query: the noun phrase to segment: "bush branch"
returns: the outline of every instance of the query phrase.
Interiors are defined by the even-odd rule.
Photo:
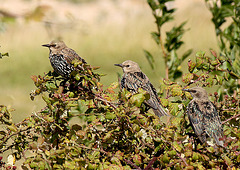
[[[97,94],[95,94],[96,99],[104,102],[115,109],[117,108],[113,103],[107,100],[101,96]]]
[[[31,129],[31,127],[28,127],[28,128],[21,130],[17,132],[13,133],[3,140],[1,144],[0,145],[1,148],[4,144],[5,143],[9,140],[12,136],[17,135],[22,132],[23,132],[27,131]]]
[[[151,167],[153,164],[157,159],[158,158],[154,156],[153,158],[149,163],[144,170],[149,170],[153,168]]]
[[[128,163],[130,165],[131,165],[138,170],[141,170],[141,168],[140,168],[132,162],[130,160],[124,159],[124,161]]]
[[[224,124],[229,121],[240,116],[240,113],[236,115],[231,117],[228,119],[222,122],[222,124]]]

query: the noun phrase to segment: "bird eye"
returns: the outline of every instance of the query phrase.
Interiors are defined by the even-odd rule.
[[[193,90],[190,92],[195,93],[196,93],[196,90]]]
[[[130,67],[130,65],[126,65],[126,67]]]
[[[56,47],[56,44],[51,44],[51,47]]]

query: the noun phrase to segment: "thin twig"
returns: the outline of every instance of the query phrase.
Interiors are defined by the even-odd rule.
[[[124,161],[131,165],[138,170],[142,170],[142,169],[129,160],[125,159],[124,160]]]
[[[144,170],[149,170],[153,168],[151,167],[153,164],[157,159],[157,157],[153,157],[153,158],[149,163]]]
[[[30,127],[26,128],[28,129],[21,130],[18,132],[13,133],[6,138],[4,139],[0,145],[1,148],[5,142],[6,143],[12,136],[13,136],[25,131],[29,131],[28,130],[32,128]]]
[[[231,117],[228,119],[222,122],[222,124],[224,124],[229,121],[240,116],[240,113],[236,115]]]
[[[74,144],[77,145],[79,147],[84,148],[82,149],[87,149],[95,151],[97,151],[101,152],[105,154],[107,154],[109,153],[101,149],[91,148],[84,145],[80,145],[76,143]]]
[[[65,99],[68,101],[75,101],[81,98],[79,97],[75,97],[77,98],[73,98]]]
[[[110,106],[114,108],[115,110],[117,108],[113,103],[107,100],[101,96],[100,96],[96,94],[95,95],[96,99],[97,99],[106,103]]]

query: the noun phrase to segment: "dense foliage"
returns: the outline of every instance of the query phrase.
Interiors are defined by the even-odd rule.
[[[0,153],[8,153],[13,158],[9,160],[13,166],[6,165],[4,160],[0,159],[0,166],[13,170],[15,160],[25,159],[22,168],[41,169],[162,169],[208,169],[212,168],[221,169],[240,167],[240,133],[239,126],[240,106],[239,73],[237,68],[238,64],[233,68],[233,62],[239,63],[239,51],[234,53],[235,58],[230,57],[223,50],[219,55],[212,50],[209,56],[202,52],[196,53],[195,59],[188,61],[188,73],[180,73],[168,65],[169,79],[160,80],[160,87],[158,91],[162,104],[172,116],[158,118],[142,104],[144,100],[150,98],[148,94],[140,88],[138,93],[133,95],[126,90],[118,91],[118,82],[113,82],[107,89],[100,81],[101,75],[95,70],[99,69],[85,63],[83,70],[73,72],[70,79],[66,80],[51,71],[45,74],[31,77],[36,87],[30,94],[32,101],[36,97],[41,97],[47,105],[40,111],[36,112],[21,122],[13,123],[11,117],[13,109],[0,105],[0,120],[2,129],[0,133]],[[189,86],[220,87],[218,91],[210,94],[210,98],[216,106],[222,120],[224,131],[224,147],[216,147],[211,140],[208,144],[201,144],[196,137],[192,129],[189,125],[189,121],[185,113],[187,104],[191,98],[190,94],[181,90]],[[174,54],[181,43],[180,39],[170,38],[170,32],[165,45],[169,54]],[[167,12],[173,13],[153,1],[148,0],[152,10],[164,10],[167,15],[165,21],[172,17]],[[175,56],[166,59],[166,64],[179,62],[176,68],[183,62],[185,57],[179,59]],[[172,30],[173,36],[178,37],[176,32],[183,29],[183,25]],[[155,32],[153,36],[155,40],[160,36],[160,32]],[[159,24],[163,23],[163,18],[156,15]],[[183,82],[174,82],[180,76]],[[77,68],[78,61],[71,63]],[[150,53],[146,51],[147,56],[153,59]],[[160,5],[168,1],[159,1]],[[239,42],[234,47],[239,49]],[[232,40],[227,39],[230,45]]]
[[[1,105],[1,122],[6,125],[6,129],[1,131],[1,141],[0,146],[2,152],[12,149],[13,155],[16,159],[25,158],[26,160],[23,166],[32,168],[63,169],[86,168],[90,169],[123,168],[129,169],[134,168],[140,169],[156,167],[161,168],[165,168],[170,167],[178,169],[187,168],[207,168],[216,167],[223,168],[235,166],[239,166],[239,140],[240,134],[239,127],[239,120],[234,118],[239,111],[239,90],[235,96],[225,95],[220,103],[218,93],[213,93],[212,98],[216,105],[224,122],[224,134],[225,148],[220,148],[200,144],[195,138],[191,127],[188,127],[189,122],[184,113],[190,95],[183,92],[180,84],[172,82],[168,80],[163,80],[160,93],[167,92],[167,98],[162,100],[162,104],[168,109],[172,116],[171,118],[163,117],[159,120],[151,111],[146,112],[142,106],[142,102],[150,96],[140,89],[138,94],[132,95],[128,91],[117,92],[118,83],[114,83],[104,91],[103,86],[99,81],[101,76],[95,72],[91,66],[85,65],[84,70],[79,72],[74,72],[71,79],[65,80],[56,76],[52,71],[42,76],[31,76],[37,88],[31,94],[32,99],[41,94],[42,98],[46,103],[46,107],[40,111],[35,113],[30,117],[19,123],[15,124],[11,122],[11,110]],[[231,79],[231,73],[221,68],[226,61],[212,52],[213,56],[205,56],[204,52],[197,53],[196,61],[189,62],[189,69],[190,73],[184,74],[182,81],[188,85],[193,83],[205,86],[211,86]],[[220,73],[224,71],[227,77],[222,78],[218,78],[216,73]],[[71,121],[77,119],[79,123],[71,123]],[[215,61],[220,61],[216,65]],[[214,71],[214,76],[210,73]],[[75,62],[76,67],[79,63]]]

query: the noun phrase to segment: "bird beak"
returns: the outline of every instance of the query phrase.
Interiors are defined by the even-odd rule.
[[[190,92],[190,89],[181,89],[184,91]]]
[[[116,66],[123,67],[122,64],[113,64]]]
[[[50,45],[51,44],[45,44],[41,46],[46,47],[48,47],[49,49]]]

